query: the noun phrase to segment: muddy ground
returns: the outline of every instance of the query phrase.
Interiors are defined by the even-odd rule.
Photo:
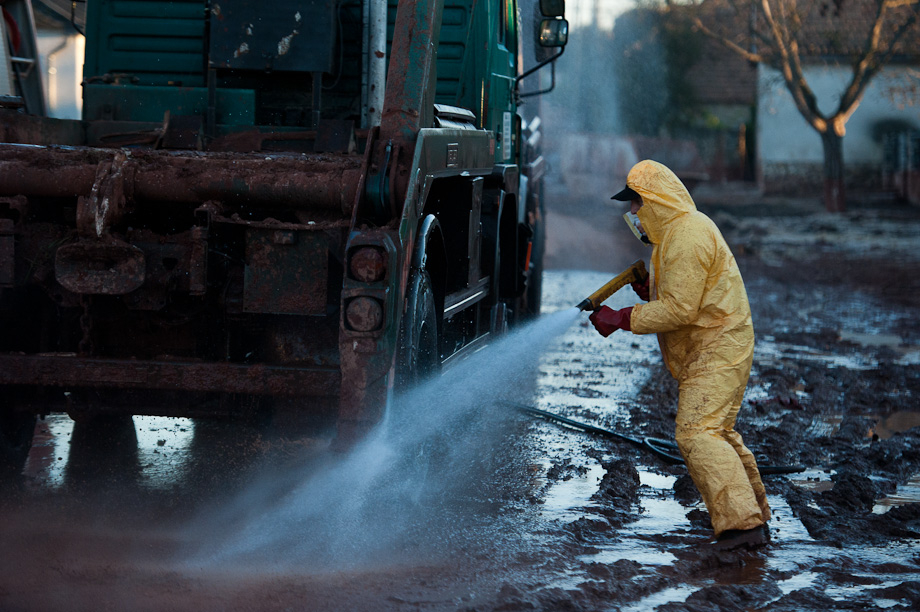
[[[804,466],[805,472],[765,477],[773,512],[771,544],[758,551],[714,552],[708,516],[682,466],[669,465],[642,448],[522,416],[494,402],[495,389],[482,387],[476,410],[459,414],[461,388],[445,386],[426,402],[440,427],[417,427],[407,444],[386,439],[346,457],[332,455],[323,436],[299,438],[211,423],[139,419],[120,430],[88,431],[55,414],[39,424],[35,446],[19,483],[6,485],[0,506],[0,610],[827,610],[920,609],[920,507],[917,490],[920,466],[920,350],[920,211],[883,198],[855,195],[846,215],[826,215],[815,200],[765,200],[750,192],[697,192],[698,205],[718,222],[739,261],[751,301],[757,337],[754,368],[738,427],[763,465]],[[621,334],[603,340],[582,317],[544,349],[528,378],[507,377],[513,400],[637,437],[671,438],[677,387],[664,370],[653,338]],[[605,200],[567,202],[560,190],[551,197],[543,321],[559,315],[633,260],[649,257]],[[435,448],[442,462],[419,463],[419,447]],[[608,302],[616,308],[637,299],[626,289]],[[510,353],[491,356],[490,368],[500,373]],[[479,376],[470,376],[463,388],[476,390]],[[538,322],[533,335],[553,334]]]

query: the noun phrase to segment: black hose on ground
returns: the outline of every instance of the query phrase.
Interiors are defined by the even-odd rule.
[[[592,425],[575,421],[566,417],[530,406],[504,400],[502,403],[523,413],[584,432],[603,436],[628,442],[636,446],[650,451],[662,460],[670,465],[684,464],[684,460],[680,455],[675,442],[653,437],[636,438],[613,431]],[[805,466],[785,466],[759,465],[758,469],[761,475],[799,473],[805,470]]]

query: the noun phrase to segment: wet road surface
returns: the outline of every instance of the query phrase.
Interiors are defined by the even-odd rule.
[[[705,553],[711,534],[701,501],[687,485],[683,467],[669,467],[641,450],[521,416],[495,403],[497,395],[625,433],[665,436],[672,430],[673,390],[656,386],[662,374],[656,339],[623,334],[601,339],[581,315],[574,319],[565,312],[617,272],[611,271],[551,270],[545,276],[544,316],[509,348],[486,356],[478,370],[454,372],[407,403],[410,420],[394,422],[348,456],[330,453],[326,436],[290,439],[220,423],[147,417],[90,427],[55,414],[40,422],[20,487],[7,489],[1,505],[0,609],[9,610],[224,610],[374,610],[539,609],[550,610],[915,609],[920,588],[920,541],[906,518],[901,536],[852,541],[813,537],[801,518],[812,496],[833,489],[836,470],[816,458],[801,475],[768,479],[772,543],[764,550],[721,558]],[[915,368],[917,338],[897,330],[915,311],[889,307],[868,339],[852,321],[873,308],[872,297],[847,294],[816,313],[805,309],[799,323],[777,317],[768,334],[759,332],[755,368],[738,429],[766,432],[751,449],[772,452],[771,463],[786,460],[768,432],[788,427],[788,419],[821,396],[821,387],[793,382],[780,398],[775,371],[798,371],[804,381],[814,368],[877,372],[880,360],[898,368]],[[883,441],[916,424],[916,412],[889,408],[909,406],[910,391],[894,387],[874,418],[873,432]],[[808,434],[829,458],[829,439],[851,423],[852,415],[827,408],[808,420]],[[797,325],[820,337],[823,320],[849,332],[846,351],[786,333]],[[781,308],[785,299],[775,282],[753,274],[745,278],[762,309]],[[916,499],[916,477],[873,501],[876,516]],[[631,305],[636,297],[626,288],[607,302],[613,308]],[[897,339],[890,354],[883,352],[886,331]],[[635,258],[627,249],[620,256],[627,264]]]

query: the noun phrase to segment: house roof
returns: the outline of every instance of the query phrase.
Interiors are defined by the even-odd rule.
[[[802,59],[809,58],[858,55],[865,48],[879,5],[879,0],[803,0],[797,3],[799,23],[790,23],[790,30],[795,31]],[[728,0],[704,0],[695,8],[705,26],[745,48],[750,48],[751,43],[749,34],[752,23],[756,23],[758,31],[767,32],[767,24],[759,4],[755,2],[753,13],[751,3],[738,4]],[[894,33],[917,9],[911,2],[903,2],[898,6],[889,8],[881,31],[880,48],[886,50]],[[920,58],[920,23],[914,23],[910,31],[903,35],[895,48],[895,55],[904,58]],[[792,3],[774,1],[770,3],[774,17],[778,19],[782,16],[781,6]]]
[[[698,101],[707,104],[752,105],[756,101],[757,67],[735,53],[728,52],[722,45],[708,38],[704,44],[700,59],[687,73],[687,77],[693,87]]]

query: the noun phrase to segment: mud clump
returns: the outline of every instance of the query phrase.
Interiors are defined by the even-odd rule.
[[[632,578],[640,573],[642,565],[632,560],[623,559],[611,564],[591,563],[587,568],[586,572],[594,578],[605,580],[622,580]]]
[[[869,478],[852,472],[835,474],[832,478],[834,485],[833,489],[820,493],[818,497],[822,505],[832,507],[838,511],[854,513],[871,511],[875,501],[879,495],[878,488]]]
[[[641,484],[638,472],[634,463],[626,459],[619,458],[602,464],[605,469],[605,474],[600,482],[599,489],[593,498],[601,500],[620,510],[628,510],[638,502],[638,490]]]
[[[701,501],[701,496],[695,484],[689,474],[682,474],[675,482],[673,488],[675,497],[679,502],[685,506],[691,506]],[[706,520],[709,520],[707,516]]]

